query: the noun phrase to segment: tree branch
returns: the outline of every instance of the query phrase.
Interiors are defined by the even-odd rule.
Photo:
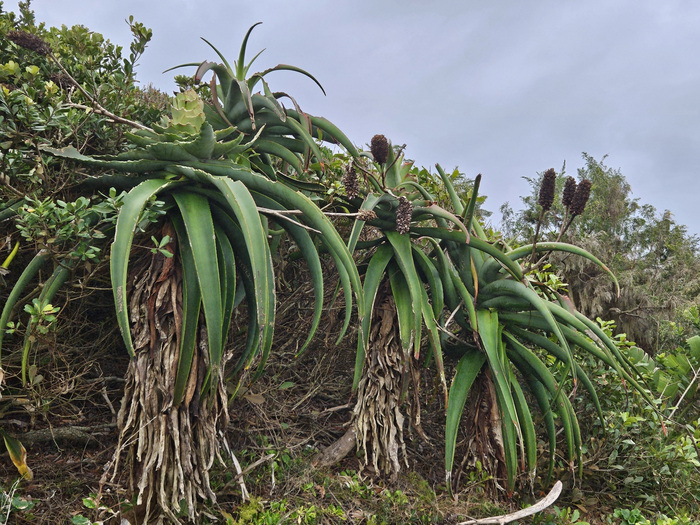
[[[510,514],[487,518],[471,520],[458,523],[457,525],[503,525],[510,522],[527,517],[542,511],[554,503],[559,496],[562,490],[562,485],[561,481],[557,481],[549,493],[541,500],[532,506],[514,513]]]

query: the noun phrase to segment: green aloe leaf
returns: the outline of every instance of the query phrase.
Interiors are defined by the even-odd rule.
[[[514,326],[508,328],[514,335],[530,342],[549,352],[562,362],[566,362],[566,352],[558,345],[549,339],[545,337]],[[593,402],[602,425],[605,426],[605,423],[599,399],[595,387],[578,363],[574,362],[577,377],[581,380],[589,394]]]
[[[268,354],[271,346],[274,323],[275,286],[274,282],[271,257],[265,231],[262,225],[255,201],[245,184],[241,182],[214,176],[206,173],[201,175],[212,185],[216,187],[226,200],[228,206],[235,216],[246,243],[246,249],[249,257],[256,289],[258,321],[262,330],[261,335],[261,346],[264,357]]]
[[[6,300],[0,318],[0,365],[2,355],[1,351],[2,347],[2,343],[11,312],[15,306],[24,290],[45,264],[50,258],[50,253],[46,250],[40,250],[34,257],[30,263],[24,269]]]
[[[427,293],[423,287],[420,286],[422,306],[422,317],[428,331],[428,340],[435,359],[441,384],[442,384],[445,397],[445,403],[448,407],[448,393],[445,376],[445,371],[440,336],[432,307],[430,304]]]
[[[446,413],[445,450],[446,485],[449,493],[452,497],[452,469],[454,462],[454,458],[457,434],[462,415],[469,391],[474,381],[481,370],[486,360],[486,356],[482,352],[475,350],[469,350],[460,360],[456,368],[455,374],[449,392],[449,400]]]
[[[345,134],[336,126],[326,119],[322,117],[309,116],[315,134],[315,138],[328,142],[342,145],[349,154],[353,157],[358,157],[359,153],[355,147]],[[287,115],[300,121],[300,116],[293,110],[287,110]]]
[[[255,150],[258,152],[272,154],[290,164],[296,171],[299,176],[304,172],[300,158],[291,151],[277,143],[269,140],[259,139],[255,144]]]
[[[187,152],[182,144],[176,143],[165,142],[161,143],[157,143],[147,147],[146,152],[151,154],[156,161],[148,160],[149,163],[155,162],[166,161],[175,162],[198,159],[198,157]],[[131,169],[128,171],[137,171]]]
[[[246,33],[242,42],[241,47],[239,53],[238,61],[234,62],[235,72],[236,76],[239,80],[243,80],[247,72],[247,68],[245,62],[245,57],[247,45],[248,40],[253,29],[259,25],[263,22],[257,22],[250,27]],[[248,66],[252,65],[252,61]]]
[[[302,181],[288,176],[283,173],[278,171],[276,174],[278,180],[284,183],[289,186],[306,192],[313,193],[321,193],[327,189],[323,186],[314,182]]]
[[[348,250],[353,253],[362,230],[366,222],[356,218],[354,225],[348,240]],[[360,208],[360,211],[371,211],[381,201],[381,197],[370,192],[365,198]]]
[[[98,158],[91,157],[80,154],[73,146],[69,146],[59,149],[42,145],[39,149],[55,156],[76,160],[88,165],[115,170],[122,172],[143,173],[156,171],[164,169],[169,165],[171,161],[165,160],[151,160],[147,159],[135,160],[120,160],[114,157]]]
[[[303,212],[299,219],[307,225],[320,231],[324,243],[328,248],[337,266],[345,269],[351,286],[354,291],[359,312],[364,312],[364,299],[362,295],[362,287],[356,266],[347,247],[333,225],[313,201],[302,194],[280,183],[273,182],[266,178],[243,169],[239,169],[221,165],[201,163],[190,163],[198,171],[205,170],[209,173],[241,181],[249,189],[269,196],[289,210],[297,209]]]
[[[300,68],[293,66],[285,64],[279,64],[271,68],[265,70],[251,77],[250,82],[252,82],[251,89],[255,86],[258,78],[262,79],[266,75],[271,72],[278,71],[293,71],[301,74],[309,78],[316,83],[316,85],[320,88],[324,95],[326,95],[325,90],[317,79],[312,75],[306,71]]]
[[[236,285],[237,279],[235,258],[234,251],[228,237],[219,224],[214,223],[217,247],[217,254],[220,273],[220,277],[222,300],[223,319],[222,334],[223,341],[225,342],[227,338],[229,330],[234,307],[234,303],[236,295]]]
[[[248,313],[248,327],[245,348],[231,376],[235,376],[241,369],[249,367],[252,361],[259,353],[261,340],[257,313],[259,309],[257,304],[260,299],[257,294],[253,268],[251,262],[244,235],[239,226],[231,215],[232,213],[230,209],[226,211],[217,205],[212,205],[212,214],[214,218],[228,237],[236,256],[239,270],[238,274],[242,286],[237,288],[237,296],[234,300],[234,306],[237,300],[241,301],[238,292],[241,288],[245,291],[244,295],[247,301]]]
[[[550,324],[550,330],[558,339],[561,347],[566,351],[567,357],[566,363],[567,367],[567,374],[571,371],[574,381],[576,381],[576,370],[573,366],[574,360],[573,354],[556,321],[548,308],[551,303],[540,298],[535,291],[521,283],[505,279],[492,282],[482,289],[482,294],[487,296],[492,295],[507,294],[529,302]]]
[[[241,182],[209,175],[209,180],[225,197],[229,206],[235,215],[239,226],[244,236],[254,278],[257,300],[257,316],[261,332],[260,336],[262,353],[261,367],[257,374],[261,373],[271,348],[274,325],[275,291],[274,273],[270,251],[265,232],[261,223],[255,202],[247,187]]]
[[[467,229],[460,219],[443,208],[432,202],[429,206],[421,207],[418,206],[413,208],[413,218],[421,214],[426,214],[435,218],[439,218],[451,222],[457,226],[465,235],[468,243],[469,241],[470,235]]]
[[[474,300],[455,271],[451,268],[449,271],[453,285],[464,306],[468,313],[470,326],[465,327],[465,329],[477,332],[479,331],[479,321],[474,304]]]
[[[336,253],[329,249],[337,268],[340,282],[344,293],[345,311],[345,316],[343,325],[339,336],[336,341],[336,345],[340,343],[346,332],[349,327],[352,311],[351,274],[342,263],[339,256]],[[338,290],[336,287],[336,295]],[[328,246],[324,243],[326,247]]]
[[[428,240],[433,247],[433,251],[431,255],[435,258],[435,268],[437,269],[443,289],[445,304],[450,310],[450,316],[454,311],[454,319],[460,327],[466,330],[471,330],[459,305],[460,299],[453,280],[454,277],[450,262],[440,246],[434,239],[428,238]],[[468,297],[469,295],[465,287],[464,291]],[[473,319],[476,323],[475,315]],[[473,299],[472,301],[472,310],[473,308]]]
[[[314,157],[321,161],[323,157],[318,146],[309,133],[298,121],[293,118],[288,118],[284,123],[293,133],[307,144],[313,154]]]
[[[58,292],[70,277],[75,264],[77,260],[69,258],[64,259],[55,269],[53,273],[46,281],[38,298],[39,303],[43,305],[50,304]],[[29,351],[32,345],[32,339],[34,322],[32,318],[28,323],[24,341],[21,367],[22,381],[22,385],[26,387],[27,381],[28,363]]]
[[[258,77],[260,82],[263,84],[263,88],[264,96],[256,94],[253,96],[257,97],[261,97],[265,99],[264,105],[276,115],[282,122],[286,122],[286,114],[285,110],[272,93],[267,83],[262,76],[257,74],[253,77]],[[249,86],[253,78],[249,79]],[[253,87],[249,88],[253,90]]]
[[[397,189],[406,187],[408,188],[412,188],[417,191],[418,191],[425,201],[432,201],[436,200],[434,195],[430,194],[422,185],[412,180],[405,180],[400,184],[398,185]],[[416,208],[414,208],[413,219],[417,220],[416,216],[420,216],[424,214],[431,215],[428,210],[429,206],[424,207],[418,209],[421,211],[416,212]],[[412,200],[412,196],[408,195],[409,200]],[[442,224],[438,226],[443,227]]]
[[[613,281],[616,287],[617,297],[620,293],[619,284],[615,276],[609,268],[596,257],[587,251],[579,247],[567,243],[555,242],[541,242],[536,245],[535,252],[558,251],[570,253],[586,258],[597,265],[607,273]],[[491,281],[495,279],[501,267],[494,259],[486,262],[482,270],[483,278],[487,281]],[[517,248],[506,253],[506,256],[515,261],[532,254],[532,244]]]
[[[550,408],[550,401],[545,388],[533,375],[526,375],[524,378],[531,392],[535,398],[543,418],[548,439],[549,450],[548,465],[548,472],[545,485],[548,485],[552,475],[555,461],[557,434],[554,418],[554,414]]]
[[[188,153],[196,158],[204,159],[208,159],[212,157],[215,147],[217,143],[215,134],[211,124],[205,122],[200,129],[199,134],[195,140],[182,143],[182,148]]]
[[[208,200],[203,196],[188,192],[174,192],[173,196],[179,208],[187,234],[187,239],[190,245],[200,288],[202,292],[202,304],[206,321],[209,358],[209,367],[203,388],[203,392],[214,385],[220,373],[220,366],[223,353],[223,317],[220,276],[217,257],[217,251],[214,227]]]
[[[178,360],[173,392],[173,405],[178,407],[182,403],[190,376],[197,339],[199,316],[201,305],[201,292],[192,250],[184,223],[181,216],[177,213],[172,213],[171,218],[178,237],[178,246],[183,274],[182,285],[182,328],[180,340],[180,354]]]
[[[501,422],[506,473],[507,477],[506,482],[507,493],[512,494],[517,478],[518,466],[517,443],[519,437],[522,443],[523,438],[519,422],[510,417],[503,417]],[[504,415],[508,413],[506,406],[509,402],[514,403],[514,397],[509,391],[508,398],[504,398],[504,394],[496,387],[496,395],[499,408]],[[512,412],[517,416],[517,411]],[[512,374],[509,369],[508,373]]]
[[[393,231],[384,232],[395,253],[395,260],[400,268],[406,281],[408,294],[409,307],[413,317],[412,323],[404,323],[411,326],[409,339],[405,340],[402,333],[402,337],[405,351],[411,351],[404,345],[410,341],[414,348],[413,352],[416,359],[420,354],[421,332],[422,323],[421,306],[422,302],[421,297],[422,282],[421,284],[413,259],[410,236]],[[397,298],[397,310],[400,308]]]
[[[137,227],[140,215],[145,205],[151,197],[162,191],[182,185],[182,183],[158,179],[150,179],[143,182],[130,191],[125,197],[116,224],[114,241],[112,246],[110,263],[111,281],[115,299],[115,303],[118,325],[128,353],[133,358],[134,352],[130,329],[129,317],[126,294],[127,284],[128,263],[134,234]]]
[[[532,328],[549,332],[551,326],[538,312],[522,313],[500,312],[499,315],[501,320],[509,326],[514,325],[526,329]],[[580,334],[560,322],[559,327],[563,334],[570,343],[578,346],[589,352],[595,357],[601,360],[609,366],[615,368],[614,358],[596,345],[587,340]]]
[[[405,360],[410,359],[411,352],[413,348],[417,330],[415,312],[420,305],[419,303],[414,306],[406,277],[401,268],[396,262],[395,258],[390,261],[387,269],[397,313],[401,343]],[[418,322],[421,323],[420,316]]]
[[[439,164],[436,164],[436,168],[442,180],[444,185],[447,190],[454,209],[458,215],[462,215],[464,208],[462,200],[458,197],[455,190],[451,180],[449,176],[447,175]]]
[[[531,413],[527,401],[521,388],[511,370],[511,386],[513,394],[513,399],[520,423],[520,427],[522,435],[522,443],[525,454],[524,455],[527,465],[527,471],[529,472],[530,478],[534,478],[537,458],[537,438]]]
[[[478,321],[478,332],[484,350],[487,356],[497,392],[503,403],[501,409],[503,413],[503,419],[508,418],[515,428],[520,428],[511,392],[509,371],[507,369],[507,361],[502,350],[501,331],[497,313],[487,310],[479,309],[476,313]]]
[[[320,323],[323,310],[324,291],[323,272],[317,248],[313,240],[307,231],[300,226],[296,225],[292,222],[284,220],[279,220],[278,223],[292,238],[296,244],[308,265],[314,290],[315,303],[314,304],[314,313],[310,330],[306,340],[297,354],[298,356],[305,351],[315,334]],[[257,205],[267,208],[281,211],[285,211],[284,207],[276,201],[266,196],[253,191],[252,195]]]
[[[474,181],[470,199],[468,205],[464,211],[464,215],[465,219],[464,221],[465,225],[470,232],[473,225],[475,223],[474,218],[474,214],[476,209],[476,205],[478,197],[478,193],[482,176],[478,174]]]
[[[444,290],[441,278],[439,273],[433,262],[416,244],[412,245],[414,260],[417,268],[419,268],[425,277],[431,295],[433,315],[435,319],[441,318],[444,305]]]
[[[507,295],[500,295],[483,300],[479,302],[479,307],[486,309],[495,309],[499,311],[503,311],[505,310],[522,312],[525,311],[534,311],[535,309],[533,305],[528,301],[524,299]]]
[[[547,390],[557,408],[557,412],[562,420],[568,452],[570,460],[576,458],[580,461],[580,447],[577,452],[574,424],[572,420],[573,415],[566,403],[569,399],[564,395],[560,395],[562,388],[557,386],[552,374],[536,355],[514,338],[507,335],[508,341],[508,356],[524,376],[533,375]]]
[[[353,391],[356,391],[360,381],[365,358],[368,345],[370,324],[377,294],[380,285],[384,277],[387,266],[394,256],[394,252],[390,245],[382,244],[377,249],[370,260],[365,276],[363,292],[365,299],[365,308],[362,317],[362,334],[358,339],[358,349],[356,355],[355,371],[353,383]]]
[[[614,343],[602,330],[598,325],[581,314],[577,312],[573,314],[555,303],[547,302],[548,307],[554,315],[583,333],[591,332],[602,344],[602,351],[600,346],[592,344],[571,331],[569,338],[575,337],[579,345],[616,370],[618,374],[631,384],[648,403],[653,407],[659,418],[663,422],[662,416],[656,409],[647,387],[642,386],[632,375],[637,373],[631,365],[627,363]],[[569,330],[563,325],[559,325],[565,333]]]
[[[463,232],[459,231],[451,231],[441,228],[417,227],[412,227],[410,232],[423,236],[455,242],[459,244],[467,244],[472,248],[492,256],[505,266],[515,279],[519,281],[523,279],[523,275],[522,270],[518,264],[509,258],[502,252],[498,248],[476,236],[471,236],[468,242]],[[479,222],[473,222],[474,226]]]

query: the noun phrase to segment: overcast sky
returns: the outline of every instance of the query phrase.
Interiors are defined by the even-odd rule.
[[[427,168],[439,162],[444,168],[458,167],[470,177],[483,173],[482,192],[489,197],[486,208],[496,212],[504,200],[521,209],[520,196],[530,191],[522,176],[530,177],[552,166],[559,170],[565,160],[570,175],[583,165],[582,151],[621,170],[642,202],[673,211],[677,221],[688,226],[690,233],[700,234],[700,217],[697,200],[700,195],[700,3],[689,0],[487,1],[447,0],[297,0],[293,1],[175,0],[33,0],[37,20],[52,26],[82,24],[128,49],[131,38],[125,19],[130,15],[153,30],[153,38],[137,70],[140,81],[171,92],[173,73],[162,74],[163,70],[181,63],[219,59],[199,37],[208,38],[232,63],[248,26],[261,21],[249,40],[249,57],[264,47],[268,50],[256,61],[257,71],[285,62],[310,71],[326,89],[326,97],[309,79],[288,71],[267,76],[271,89],[291,93],[305,111],[333,120],[357,145],[366,144],[375,133],[385,134],[396,144],[407,144],[406,155]],[[17,1],[5,1],[5,11],[17,11]]]

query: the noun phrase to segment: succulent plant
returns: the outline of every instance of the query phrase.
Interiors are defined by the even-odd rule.
[[[115,180],[128,189],[118,216],[110,258],[111,278],[118,323],[124,343],[132,359],[127,376],[123,409],[119,415],[120,443],[130,443],[138,453],[134,457],[138,504],[154,504],[175,521],[171,502],[185,500],[191,521],[196,519],[197,495],[216,500],[208,482],[208,471],[220,448],[221,430],[228,425],[226,380],[255,365],[254,378],[262,373],[272,347],[276,300],[267,214],[293,239],[309,266],[316,299],[311,329],[302,350],[308,345],[320,322],[323,303],[323,276],[317,243],[322,243],[336,263],[349,307],[353,305],[353,289],[358,306],[363,306],[360,278],[352,257],[331,222],[307,196],[283,183],[273,181],[247,167],[233,163],[230,157],[245,159],[253,142],[243,143],[246,134],[236,134],[232,141],[223,140],[233,134],[231,127],[216,131],[203,117],[202,104],[194,92],[180,94],[174,101],[173,118],[156,127],[126,134],[136,148],[115,156],[84,156],[70,146],[62,149],[43,148],[48,154],[132,175],[108,175],[93,182],[109,188]],[[132,245],[143,209],[155,197],[165,203],[166,216],[160,224],[165,246],[175,257],[166,261],[158,252],[141,258],[132,257]],[[232,373],[224,378],[225,345],[234,309],[246,297],[248,310],[248,329],[245,344]],[[155,453],[167,456],[163,465],[150,459]],[[152,335],[152,321],[158,324],[161,336]],[[292,218],[286,213],[289,209],[302,212]],[[143,380],[144,371],[150,371],[149,381]],[[151,488],[167,485],[167,492]],[[351,307],[347,312],[346,326],[350,320]],[[140,456],[144,449],[149,458]]]
[[[249,158],[256,169],[273,180],[280,178],[293,185],[298,178],[305,179],[305,173],[314,159],[320,163],[323,157],[314,139],[341,145],[353,156],[359,155],[356,148],[338,128],[326,119],[309,115],[303,112],[295,100],[284,92],[272,92],[265,78],[271,72],[285,70],[297,72],[309,78],[317,84],[325,94],[321,85],[311,74],[295,66],[281,64],[260,72],[249,74],[250,68],[262,51],[246,64],[246,50],[249,36],[258,23],[248,29],[241,46],[238,59],[231,66],[224,56],[207,40],[203,39],[218,55],[222,63],[208,62],[182,64],[171,69],[190,66],[196,67],[195,79],[200,82],[209,71],[215,73],[210,83],[212,98],[204,107],[208,122],[218,131],[229,130],[223,138],[231,138],[243,135],[246,142],[257,136],[257,139],[251,147],[258,154]],[[296,176],[290,180],[275,167],[271,157],[279,158],[294,169]],[[288,97],[295,109],[287,109],[279,101]],[[262,93],[253,93],[258,84],[262,85]]]

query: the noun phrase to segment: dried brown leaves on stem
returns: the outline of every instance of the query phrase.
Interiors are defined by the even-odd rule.
[[[210,485],[209,473],[218,455],[220,434],[228,425],[226,390],[221,375],[213,394],[207,399],[199,398],[208,366],[208,355],[206,329],[201,318],[197,346],[184,400],[178,408],[171,403],[178,363],[182,320],[182,271],[178,255],[168,259],[158,252],[145,257],[131,270],[130,310],[135,356],[129,364],[123,401],[118,416],[119,440],[112,469],[112,481],[119,471],[120,453],[126,449],[130,475],[130,492],[137,497],[137,515],[142,519],[154,518],[159,523],[178,520],[171,509],[178,509],[184,499],[188,518],[194,522],[197,518],[197,509],[202,500],[217,501]],[[165,249],[176,254],[175,233],[171,225],[165,224],[162,234],[172,239]],[[161,514],[151,516],[157,509]]]
[[[358,398],[353,417],[356,430],[358,447],[364,453],[363,462],[365,466],[371,464],[377,473],[382,472],[390,473],[392,480],[396,479],[401,469],[401,457],[408,468],[403,428],[405,417],[401,412],[401,397],[406,367],[410,365],[410,359],[405,359],[401,345],[395,304],[387,280],[382,284],[374,307],[364,372],[358,388]]]

